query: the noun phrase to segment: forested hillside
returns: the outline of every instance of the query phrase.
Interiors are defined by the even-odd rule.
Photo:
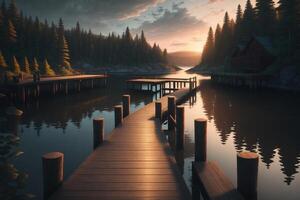
[[[300,57],[300,1],[296,0],[280,0],[277,7],[272,0],[256,0],[256,4],[252,5],[250,0],[248,0],[244,11],[240,5],[238,5],[235,19],[230,18],[230,17],[226,11],[222,27],[218,24],[214,31],[212,27],[209,29],[207,41],[204,47],[202,59],[200,66],[208,68],[220,66],[226,64],[235,47],[244,45],[254,36],[264,37],[270,39],[274,51],[273,52],[277,58],[277,62],[283,65],[299,63]]]
[[[117,35],[112,33],[107,36],[94,34],[90,31],[83,30],[78,22],[74,28],[70,29],[65,29],[64,24],[61,18],[58,23],[43,21],[36,17],[24,16],[17,6],[14,0],[12,0],[7,6],[4,0],[0,10],[0,68],[9,70],[15,73],[22,71],[28,73],[39,71],[48,75],[56,73],[65,74],[72,73],[72,66],[76,66],[84,64],[88,64],[91,66],[98,67],[118,65],[135,66],[158,63],[163,64],[167,64],[167,50],[162,51],[157,43],[151,46],[147,41],[143,32],[133,38],[128,27],[122,35]]]

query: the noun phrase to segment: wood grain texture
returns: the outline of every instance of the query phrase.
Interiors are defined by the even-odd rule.
[[[123,123],[112,131],[108,140],[106,141],[90,155],[63,185],[51,198],[53,200],[66,200],[71,199],[77,200],[81,199],[122,200],[172,200],[187,200],[192,198],[189,193],[172,155],[170,148],[162,131],[160,121],[155,118],[155,103],[150,103],[143,108],[124,118]],[[179,100],[189,94],[189,89],[182,89],[172,94]],[[162,110],[166,110],[167,106],[167,97],[163,97],[160,101],[162,102]]]
[[[193,169],[195,170],[200,182],[201,192],[204,198],[204,199],[215,200],[240,200],[244,199],[241,194],[237,191],[231,182],[228,177],[225,176],[223,172],[218,166],[215,162],[198,162],[194,163],[195,168]]]

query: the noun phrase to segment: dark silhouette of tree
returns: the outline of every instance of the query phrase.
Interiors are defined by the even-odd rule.
[[[204,49],[202,55],[202,64],[206,64],[208,65],[212,64],[212,63],[214,59],[214,33],[212,27],[210,27],[206,43],[204,47]]]
[[[4,57],[1,51],[0,52],[0,73],[2,70],[2,72],[7,70],[8,66]]]
[[[234,45],[237,45],[241,40],[242,24],[243,16],[243,12],[241,6],[242,5],[238,5],[237,11],[236,14],[235,26],[233,35],[234,39]]]
[[[126,28],[124,34],[118,35],[111,33],[107,36],[100,34],[95,34],[90,30],[83,30],[78,22],[75,27],[67,30],[64,28],[63,19],[59,20],[58,24],[50,23],[46,20],[43,23],[38,17],[24,16],[17,6],[14,0],[12,0],[7,8],[5,1],[2,2],[0,10],[0,48],[4,56],[8,58],[15,56],[18,58],[23,58],[26,56],[31,59],[44,60],[46,59],[52,64],[54,72],[59,73],[68,74],[72,72],[71,64],[80,66],[84,64],[89,64],[96,67],[104,66],[141,65],[156,63],[161,63],[166,64],[167,60],[165,55],[160,48],[158,44],[151,46],[146,40],[143,30],[140,36],[138,35],[133,39],[129,28]]]
[[[247,1],[241,24],[241,32],[240,41],[244,43],[248,41],[253,34],[255,30],[255,26],[254,28],[255,22],[255,12],[252,5],[250,0],[247,0]]]
[[[55,73],[52,69],[52,68],[49,64],[47,60],[48,59],[45,59],[43,64],[42,67],[41,73],[44,75],[50,76],[54,76],[55,74]]]
[[[58,39],[59,57],[59,71],[63,74],[68,74],[68,71],[71,70],[70,57],[69,53],[69,49],[68,44],[64,35],[64,27],[62,19],[59,20],[58,35]]]
[[[279,3],[278,11],[279,15],[279,36],[281,44],[280,45],[283,56],[292,56],[292,53],[296,50],[297,46],[297,38],[299,42],[300,33],[299,35],[300,27],[299,29],[300,17],[300,2],[295,0],[280,0]]]
[[[12,44],[16,43],[17,39],[17,33],[15,27],[10,19],[9,21],[8,19],[7,30],[7,38],[10,43],[11,44]]]
[[[257,30],[256,28],[256,33],[263,36],[272,36],[274,35],[276,20],[276,14],[273,0],[256,0],[256,9],[255,7],[257,17],[256,24]]]
[[[220,45],[220,57],[222,64],[225,60],[225,59],[231,51],[232,45],[232,28],[229,17],[228,13],[226,12],[224,17],[224,21],[221,34]]]
[[[27,56],[24,57],[23,67],[23,71],[28,74],[31,74],[30,66]]]
[[[12,72],[17,75],[18,74],[21,72],[20,66],[15,56],[13,56],[12,59],[12,65],[11,63],[12,68]]]
[[[220,47],[221,41],[221,32],[222,32],[221,28],[219,24],[217,24],[217,27],[216,27],[214,39],[215,39],[214,50],[215,50],[214,55],[214,64],[220,64],[220,60],[222,59],[220,59],[221,45]]]

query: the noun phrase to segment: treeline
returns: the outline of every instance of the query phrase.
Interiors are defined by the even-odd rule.
[[[71,66],[80,65],[85,63],[96,66],[127,65],[139,65],[153,63],[167,63],[167,50],[162,51],[158,44],[152,46],[148,43],[143,32],[140,36],[136,35],[133,39],[128,27],[121,36],[112,33],[107,36],[94,34],[90,31],[84,31],[77,22],[76,27],[69,30],[65,30],[62,18],[59,20],[58,24],[50,23],[46,20],[42,22],[37,16],[34,20],[31,16],[24,16],[22,12],[18,8],[15,1],[11,0],[8,6],[3,0],[0,10],[0,70],[7,69],[17,74],[21,71],[28,73],[40,72],[49,75],[54,75],[55,73],[64,74],[72,73],[73,71]]]
[[[261,36],[270,38],[277,53],[282,62],[289,64],[292,63],[299,62],[300,48],[300,1],[294,0],[280,0],[277,8],[272,0],[256,0],[255,8],[252,4],[250,0],[247,1],[244,12],[239,4],[238,6],[235,20],[230,18],[227,12],[225,14],[224,21],[222,27],[218,24],[215,30],[211,27],[210,27],[206,43],[203,50],[201,65],[212,66],[216,66],[223,65],[228,57],[232,54],[233,49],[238,45],[247,43],[252,36]]]

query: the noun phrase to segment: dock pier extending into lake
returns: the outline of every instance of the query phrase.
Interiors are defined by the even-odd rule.
[[[170,147],[161,128],[161,120],[155,118],[155,102],[147,105],[143,108],[129,115],[123,119],[111,133],[109,139],[101,144],[80,166],[71,176],[50,198],[54,200],[65,199],[75,200],[78,199],[99,199],[103,200],[108,199],[119,199],[126,200],[144,199],[187,200],[192,198],[186,186],[178,168]],[[172,94],[178,101],[190,94],[190,90],[188,89],[182,89]],[[166,96],[160,99],[162,112],[167,111],[168,97]]]
[[[62,94],[67,95],[71,92],[80,92],[82,89],[87,88],[105,87],[107,84],[107,75],[75,75],[71,76],[44,77],[39,80],[28,79],[24,80],[20,80],[17,82],[10,82],[4,85],[4,87],[0,89],[4,93],[11,99],[23,102],[24,103],[30,101],[30,99],[38,99],[42,93],[54,96],[58,94]]]
[[[206,127],[206,120],[195,119],[195,161],[192,168],[193,174],[193,180],[192,195],[189,191],[183,179],[181,170],[179,166],[180,161],[176,160],[176,150],[184,149],[184,106],[176,106],[194,93],[198,86],[192,89],[188,88],[179,89],[175,92],[147,105],[134,113],[130,113],[130,95],[123,95],[123,105],[115,105],[115,127],[109,136],[108,140],[104,140],[104,118],[95,118],[92,124],[94,128],[94,150],[91,154],[65,182],[63,182],[63,169],[64,155],[56,151],[43,156],[44,193],[45,199],[58,200],[80,200],[87,199],[92,200],[97,199],[106,200],[133,200],[137,199],[146,200],[177,200],[200,199],[200,194],[206,199],[230,200],[244,199],[243,194],[255,196],[257,180],[257,172],[258,158],[256,154],[246,153],[238,155],[238,180],[239,192],[220,169],[216,163],[206,161]],[[168,140],[165,136],[165,132],[162,129],[162,123],[166,118],[168,122]],[[126,113],[124,116],[123,109]]]

